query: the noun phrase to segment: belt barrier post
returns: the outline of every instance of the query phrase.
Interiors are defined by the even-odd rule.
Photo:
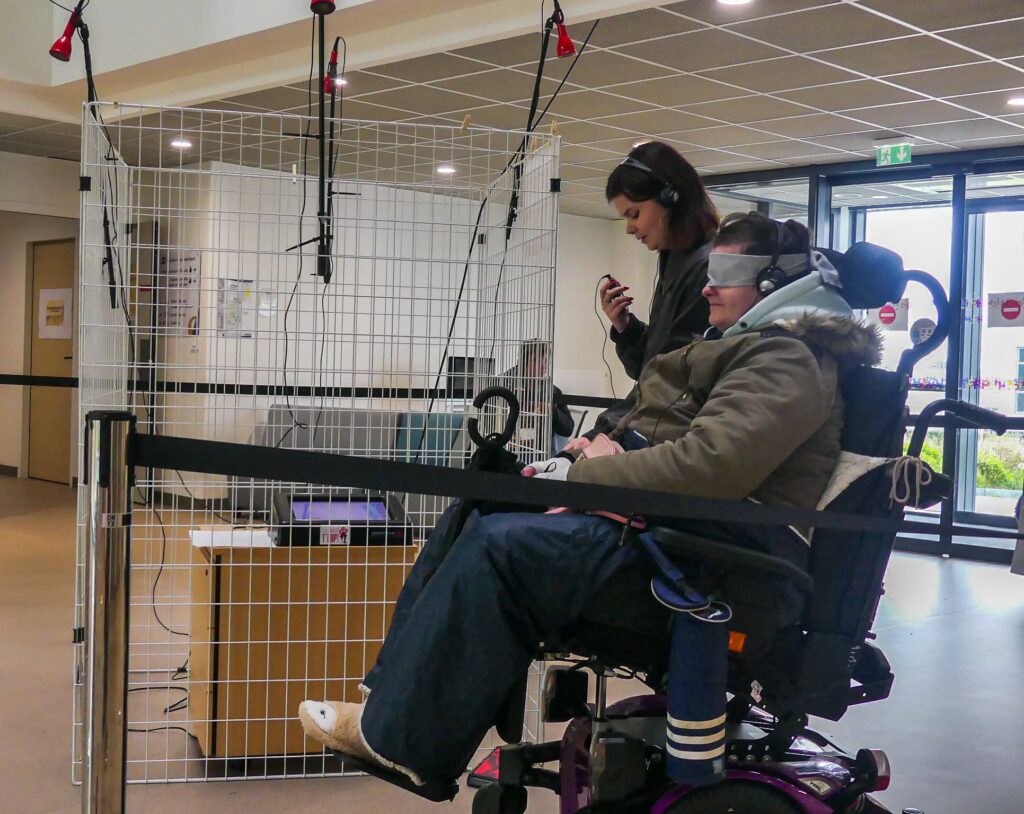
[[[128,412],[92,411],[86,417],[84,482],[88,491],[89,511],[86,552],[86,582],[85,685],[83,814],[122,814],[125,810],[126,749],[127,724],[126,719],[128,652],[131,491],[135,473],[132,458],[135,417]]]

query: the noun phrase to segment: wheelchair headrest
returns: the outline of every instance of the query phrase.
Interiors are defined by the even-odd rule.
[[[902,298],[907,282],[901,257],[893,251],[871,243],[861,242],[853,245],[844,253],[826,249],[819,249],[837,270],[842,287],[841,294],[852,309],[870,309],[897,302]]]

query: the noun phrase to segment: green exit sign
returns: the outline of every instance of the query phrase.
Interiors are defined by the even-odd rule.
[[[908,143],[894,144],[879,146],[876,149],[876,166],[880,167],[902,165],[911,163],[912,157],[912,146]]]

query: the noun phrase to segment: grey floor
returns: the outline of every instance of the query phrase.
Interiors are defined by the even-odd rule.
[[[879,640],[898,677],[891,699],[851,711],[840,723],[821,725],[848,747],[875,746],[886,749],[894,766],[893,787],[880,798],[896,812],[913,805],[928,814],[1017,814],[1024,811],[1024,770],[1019,766],[1024,727],[1024,579],[995,566],[899,555],[893,561],[877,626]],[[0,478],[0,732],[0,811],[22,814],[71,814],[80,810],[80,791],[70,783],[70,640],[74,570],[74,507],[71,489],[38,482]],[[221,814],[307,814],[311,812],[469,812],[471,797],[467,793],[440,809],[368,777],[307,780],[226,782],[131,786],[128,793],[128,814],[183,814],[212,811]],[[539,814],[557,811],[553,795],[539,791],[530,810]],[[628,694],[632,688],[622,682],[614,695]]]

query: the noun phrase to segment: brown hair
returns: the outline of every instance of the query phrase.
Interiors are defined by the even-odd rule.
[[[657,199],[666,182],[680,195],[679,203],[668,210],[670,227],[678,233],[689,232],[699,244],[714,238],[720,222],[719,214],[694,167],[675,149],[663,142],[649,141],[636,146],[627,155],[650,168],[651,174],[633,166],[619,165],[612,172],[607,180],[605,194],[608,202],[620,194],[635,202]]]
[[[730,214],[722,222],[713,246],[726,246],[745,245],[743,254],[758,255],[773,255],[779,237],[779,222],[755,212]],[[810,248],[810,237],[807,228],[795,220],[789,219],[784,224],[779,254],[796,254],[807,253]]]

